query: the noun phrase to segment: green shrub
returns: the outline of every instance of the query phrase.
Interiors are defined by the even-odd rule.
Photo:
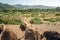
[[[43,23],[40,19],[36,18],[34,18],[31,20],[35,23],[33,24],[43,24]]]
[[[4,19],[0,18],[0,25],[1,23],[8,24],[21,24],[23,22],[21,20],[17,20],[13,19],[14,20],[10,19]]]
[[[55,22],[58,21],[54,18],[50,18],[49,21],[51,22]]]
[[[60,18],[51,18],[49,19],[44,19],[44,21],[55,22],[56,22],[60,21]]]
[[[60,12],[59,14],[54,15],[56,16],[60,16]]]
[[[45,21],[49,21],[49,19],[42,19]]]

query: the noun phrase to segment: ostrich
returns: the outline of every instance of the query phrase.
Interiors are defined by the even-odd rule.
[[[54,31],[45,31],[43,34],[43,39],[45,36],[46,40],[60,40],[60,34],[58,32]]]
[[[17,36],[14,32],[7,28],[6,28],[4,24],[1,24],[0,27],[0,34],[3,34],[1,36],[1,40],[18,40],[17,37]]]
[[[41,36],[37,28],[33,27],[32,28],[28,28],[25,23],[24,23],[20,25],[20,29],[25,32],[23,36],[21,38],[25,37],[24,38],[24,40],[40,40]]]
[[[34,23],[32,19],[30,21],[31,27],[33,27],[32,24]]]

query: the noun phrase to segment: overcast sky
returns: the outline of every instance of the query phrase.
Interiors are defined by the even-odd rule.
[[[53,6],[59,6],[60,8],[60,0],[0,0],[1,3],[4,3],[12,5],[17,4],[30,5],[40,5]]]

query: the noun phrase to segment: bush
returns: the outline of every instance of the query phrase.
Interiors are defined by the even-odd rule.
[[[0,25],[1,23],[8,24],[21,24],[23,22],[21,20],[17,20],[13,19],[14,20],[10,19],[4,19],[0,18]]]
[[[50,18],[49,21],[51,22],[55,22],[58,21],[54,18]]]
[[[56,16],[60,16],[60,12],[59,14],[54,15]]]
[[[60,18],[51,18],[49,19],[44,19],[44,21],[55,22],[56,22],[60,21]]]
[[[34,18],[31,20],[35,23],[33,24],[43,24],[43,23],[40,19],[36,18]]]
[[[49,21],[49,19],[42,19],[45,21]]]

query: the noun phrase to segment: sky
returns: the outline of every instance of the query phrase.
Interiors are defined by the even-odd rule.
[[[50,6],[54,6],[58,7],[56,6],[60,7],[60,0],[0,0],[1,3],[4,3],[12,5],[18,4],[27,5],[41,5]]]

